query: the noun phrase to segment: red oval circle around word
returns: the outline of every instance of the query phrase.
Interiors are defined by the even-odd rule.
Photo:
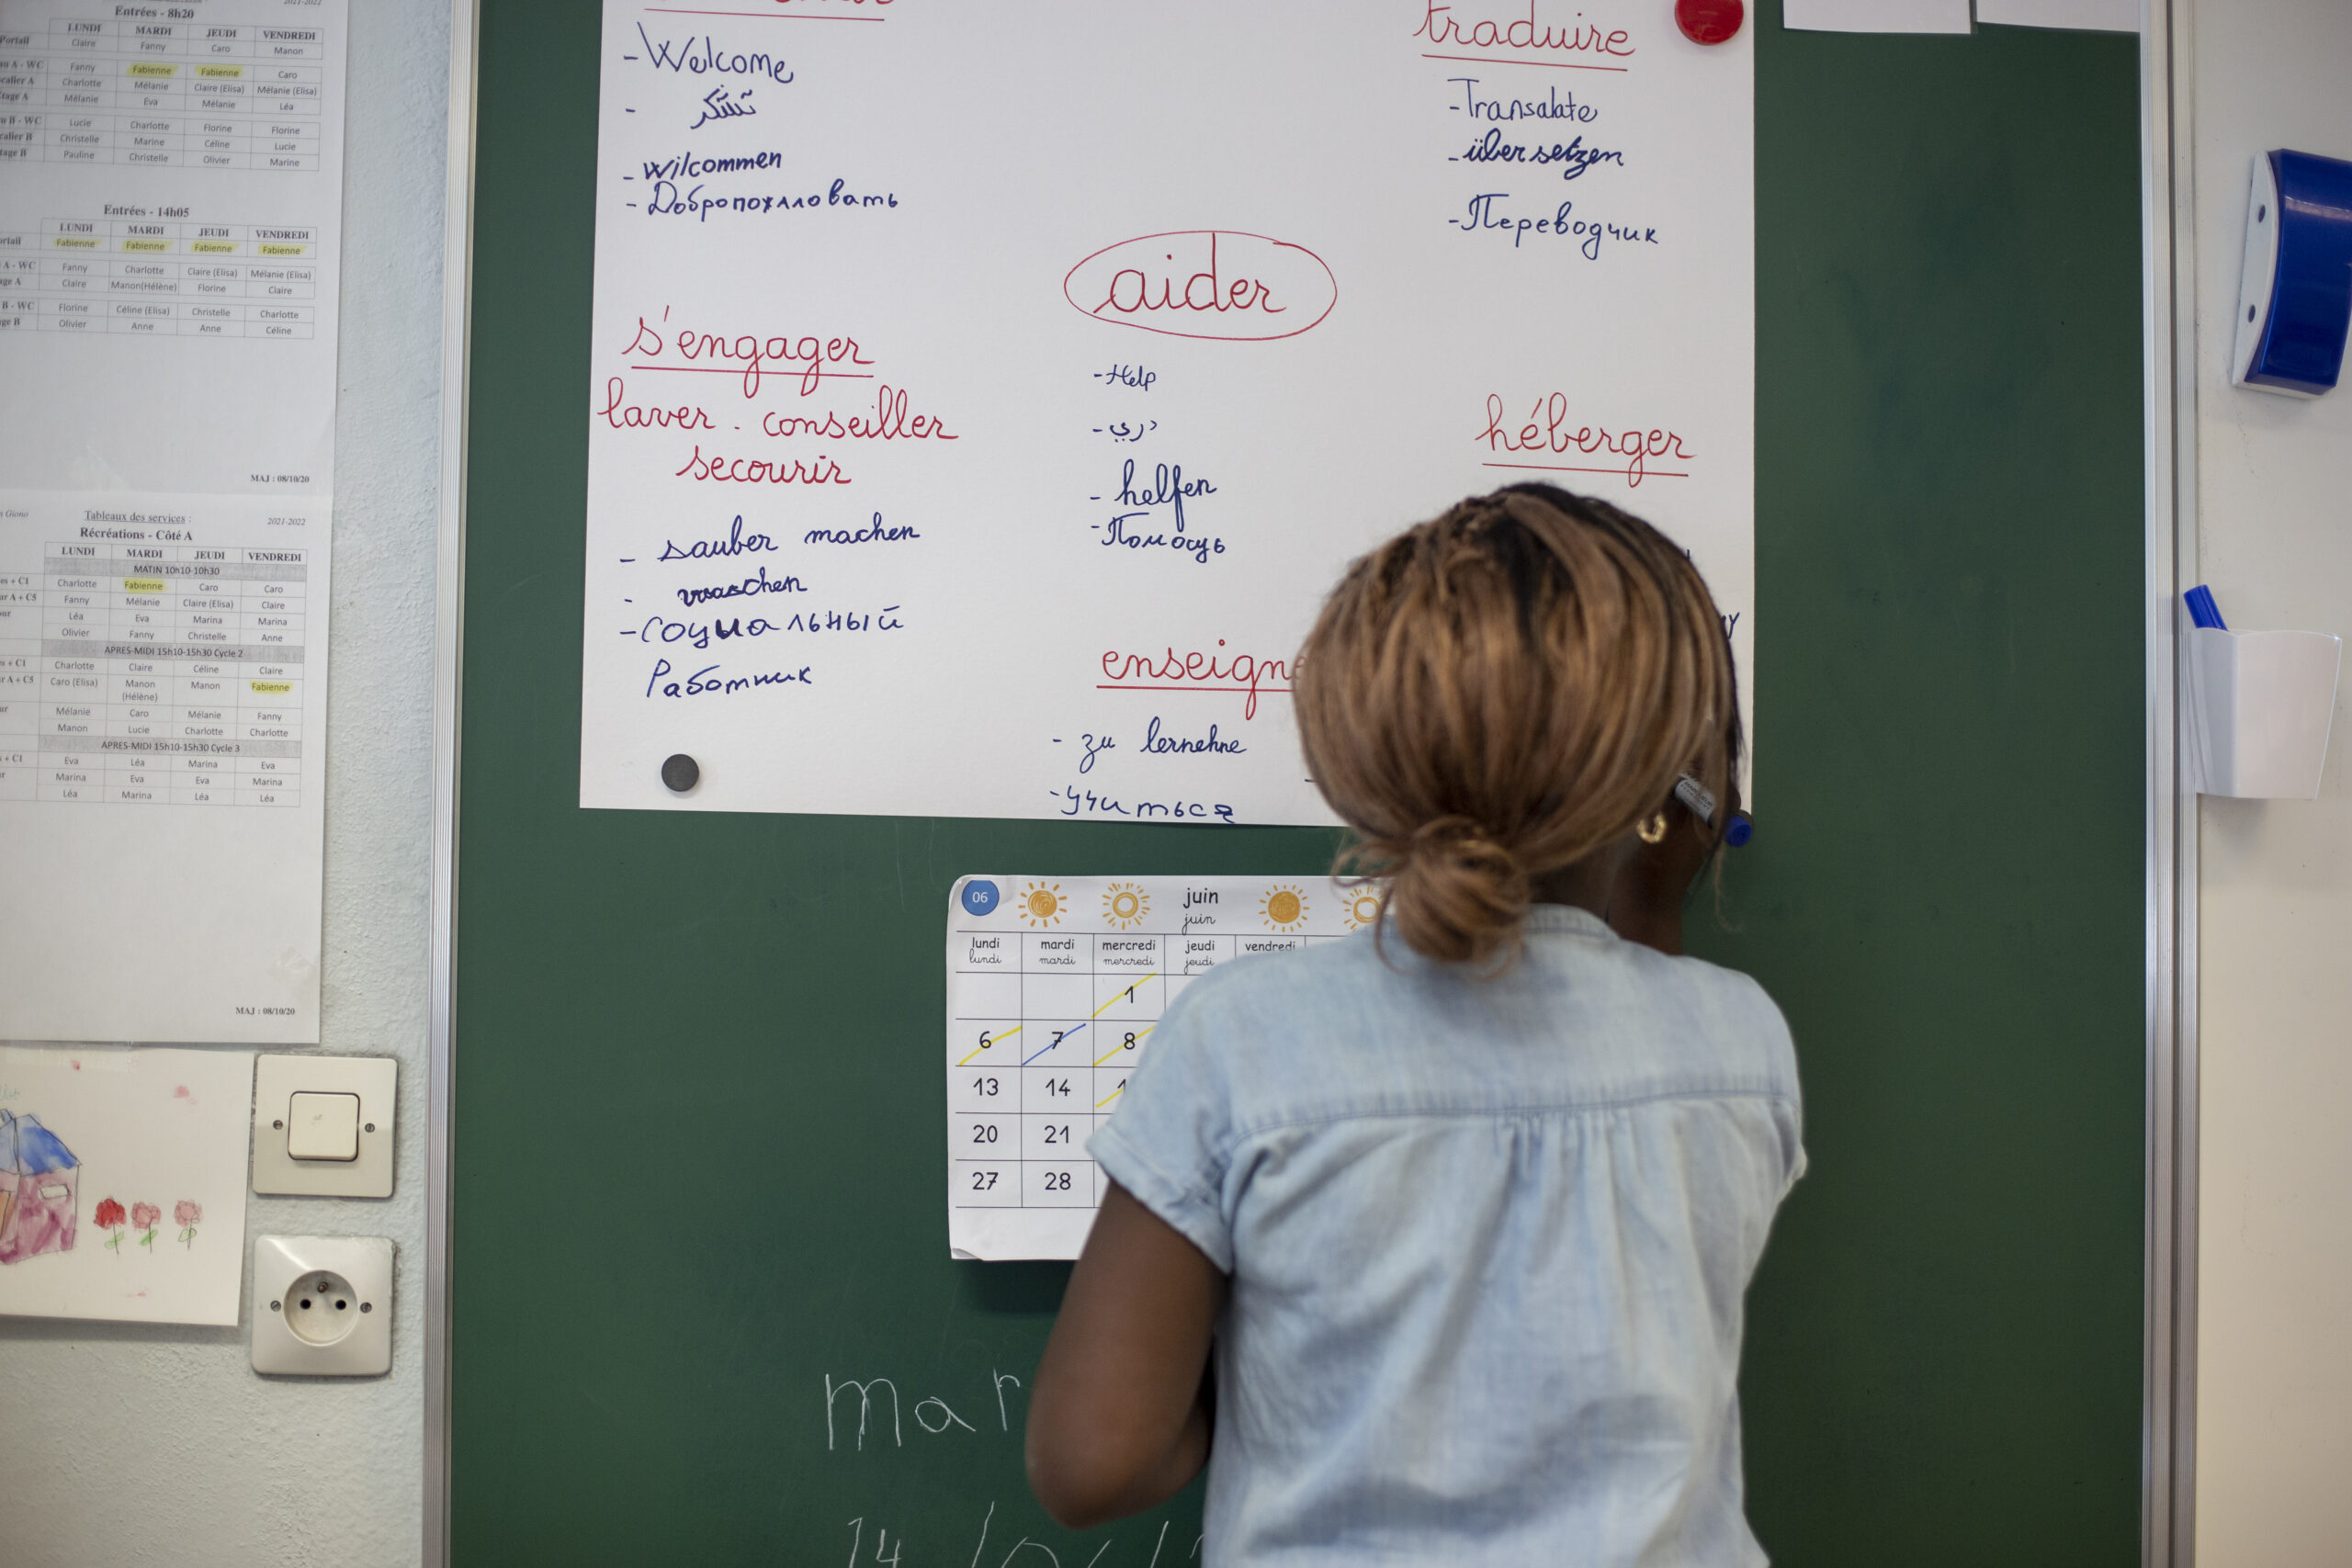
[[[1743,0],[1676,0],[1675,14],[1678,26],[1686,37],[1697,43],[1711,45],[1727,41],[1737,33],[1744,20]]]
[[[1100,249],[1073,266],[1064,278],[1064,295],[1075,309],[1095,320],[1179,337],[1236,341],[1264,341],[1295,336],[1319,323],[1336,305],[1337,281],[1322,259],[1303,246],[1242,231],[1206,230],[1166,232],[1137,237]]]

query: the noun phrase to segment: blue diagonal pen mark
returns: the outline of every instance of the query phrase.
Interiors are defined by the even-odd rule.
[[[1063,1042],[1090,1025],[1086,1022],[1082,1022],[1074,1028],[1066,1032],[1057,1038],[1051,1040],[1047,1045],[1023,1061],[1022,1065],[1025,1066]]]

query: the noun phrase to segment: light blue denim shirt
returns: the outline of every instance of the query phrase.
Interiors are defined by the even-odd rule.
[[[1385,961],[1370,936],[1218,966],[1174,1002],[1091,1151],[1107,1173],[1233,1276],[1216,1348],[1217,1414],[1208,1486],[1205,1562],[1225,1565],[1746,1565],[1766,1561],[1745,1520],[1736,1382],[1745,1292],[1778,1205],[1803,1169],[1798,1077],[1789,1032],[1772,1001],[1746,976],[1625,942],[1582,909],[1541,905],[1529,916],[1524,959],[1487,980],[1419,960],[1391,934]]]

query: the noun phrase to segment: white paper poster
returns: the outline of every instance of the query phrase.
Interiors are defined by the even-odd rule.
[[[1515,480],[1551,479],[1644,513],[1691,549],[1713,587],[1752,691],[1752,73],[1749,33],[1711,49],[1682,38],[1667,6],[1204,0],[1191,4],[820,0],[682,8],[605,5],[591,388],[581,799],[583,806],[1236,822],[1328,821],[1298,754],[1287,686],[1311,615],[1348,558],[1464,496]],[[675,793],[661,778],[673,754],[695,759],[699,782]]]
[[[1970,0],[1784,0],[1783,25],[1792,29],[1880,33],[1928,33],[1967,34],[1973,30]]]
[[[346,0],[219,0],[173,6],[50,0],[0,0],[0,833],[15,896],[0,899],[0,1038],[302,1043],[316,1042],[330,533]]]
[[[946,1045],[950,1247],[957,1256],[992,1260],[1078,1258],[1102,1195],[1103,1177],[1085,1151],[1092,1132],[1110,1119],[1164,1011],[1193,978],[1225,962],[1340,940],[1377,919],[1381,895],[1373,885],[1341,886],[1325,877],[1070,877],[989,874],[962,877],[951,890],[947,921]]]
[[[2142,26],[2143,0],[1975,0],[1976,20],[1982,23],[2137,33]]]
[[[222,1325],[239,1321],[254,1057],[250,1052],[111,1048],[53,1050],[0,1047],[0,1314]]]

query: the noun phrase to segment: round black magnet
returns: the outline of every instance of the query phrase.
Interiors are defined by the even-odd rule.
[[[673,793],[683,794],[694,789],[699,778],[699,768],[695,759],[684,752],[668,757],[661,766],[661,780]]]

